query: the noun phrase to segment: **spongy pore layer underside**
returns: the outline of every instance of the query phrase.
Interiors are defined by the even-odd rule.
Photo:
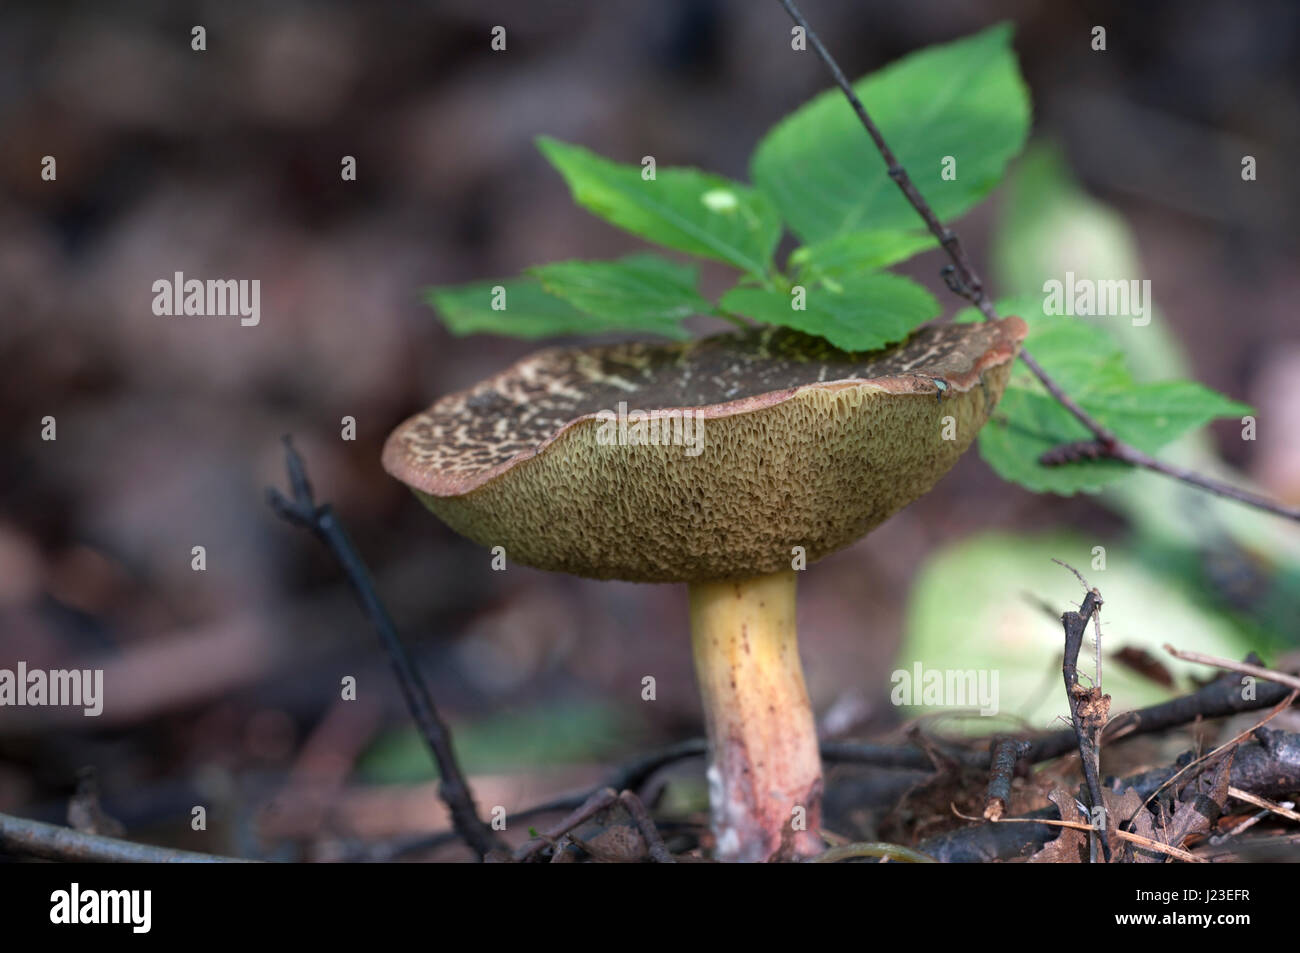
[[[790,567],[800,546],[809,563],[848,544],[930,489],[971,443],[1004,389],[1025,326],[1017,317],[998,322],[926,328],[895,348],[869,354],[845,354],[795,332],[748,332],[671,345],[636,344],[539,352],[469,390],[444,398],[394,431],[385,449],[384,464],[453,529],[484,545],[504,547],[508,561],[596,578],[665,582],[748,576]],[[618,442],[619,402],[625,411],[696,411],[693,429],[676,426],[673,439],[654,444]]]

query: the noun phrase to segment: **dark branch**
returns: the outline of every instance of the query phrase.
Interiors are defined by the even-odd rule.
[[[1169,476],[1219,496],[1238,501],[1289,519],[1300,520],[1300,507],[1285,505],[1260,495],[1222,483],[1191,470],[1165,463],[1123,443],[1115,443],[1108,447],[1098,439],[1069,442],[1046,451],[1038,459],[1043,466],[1058,466],[1084,460],[1113,459]]]
[[[379,597],[369,572],[330,505],[316,505],[303,463],[287,435],[284,440],[288,470],[293,499],[287,499],[275,488],[267,488],[268,503],[283,519],[311,530],[330,550],[341,565],[360,601],[363,609],[378,633],[392,664],[408,707],[437,765],[440,777],[439,792],[450,812],[454,831],[482,858],[495,851],[506,852],[508,848],[478,815],[469,786],[455,756],[449,730],[440,717],[423,679],[400,639],[393,623]]]
[[[1094,587],[1088,591],[1079,610],[1064,613],[1061,618],[1065,633],[1065,646],[1062,669],[1071,716],[1091,806],[1094,811],[1105,809],[1099,774],[1100,735],[1105,724],[1110,698],[1102,694],[1099,685],[1085,690],[1078,683],[1077,660],[1089,622],[1102,603],[1100,595]],[[1102,835],[1099,839],[1106,862],[1112,861],[1108,837]]]
[[[637,795],[630,791],[625,790],[618,797],[634,821],[644,840],[651,860],[656,863],[676,863],[676,860],[666,846],[662,837],[648,811]]]
[[[800,26],[844,94],[885,161],[888,173],[951,259],[953,265],[944,267],[943,277],[950,290],[974,304],[988,320],[996,320],[998,315],[956,233],[942,224],[888,145],[838,65],[792,0],[778,0],[788,14]],[[1300,508],[1288,507],[1191,471],[1164,464],[1121,441],[1062,390],[1028,351],[1022,349],[1020,358],[1053,398],[1064,407],[1092,434],[1101,456],[1153,471],[1230,499],[1300,522]]]
[[[998,820],[1005,812],[1016,767],[1029,749],[1029,743],[1023,740],[1003,737],[995,740],[991,757],[990,774],[984,817],[990,820]]]

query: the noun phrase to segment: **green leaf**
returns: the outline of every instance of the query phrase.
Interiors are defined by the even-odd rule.
[[[1043,314],[1041,303],[1028,296],[998,301],[998,314],[1021,316],[1030,326],[1031,343],[1025,345],[1038,359],[1040,350],[1054,362],[1054,378],[1074,398],[1096,390],[1126,386],[1133,382],[1125,366],[1125,357],[1116,341],[1096,327],[1078,318]],[[1026,365],[1017,362],[1013,367],[1011,385],[1037,392],[1042,388]],[[953,320],[959,323],[976,323],[985,319],[978,310],[972,307],[960,310]]]
[[[722,309],[767,323],[794,328],[809,334],[823,336],[835,346],[848,351],[873,350],[903,339],[916,327],[939,314],[939,304],[925,288],[906,278],[884,272],[845,280],[835,289],[815,286],[806,288],[805,310],[795,310],[793,294],[737,286],[723,296],[719,304]]]
[[[1005,294],[1042,295],[1045,281],[1065,281],[1067,271],[1079,278],[1094,280],[1142,279],[1144,272],[1137,253],[1135,237],[1123,218],[1110,208],[1090,197],[1073,178],[1058,147],[1035,143],[1023,156],[1003,191],[992,248],[996,285]],[[1190,367],[1172,327],[1151,301],[1147,301],[1150,323],[1139,325],[1105,316],[1085,317],[1083,322],[1101,326],[1121,347],[1136,378],[1143,381],[1190,375]]]
[[[493,333],[519,338],[533,339],[572,334],[590,334],[614,330],[637,329],[683,338],[685,332],[673,323],[658,319],[615,320],[586,313],[566,301],[547,293],[538,281],[531,279],[505,279],[455,286],[430,288],[425,291],[426,301],[438,311],[444,323],[452,333],[461,336],[476,333]],[[493,304],[504,304],[499,311]]]
[[[1120,215],[1085,192],[1070,173],[1060,147],[1037,142],[1027,150],[1001,194],[993,247],[994,286],[1007,291],[1028,292],[1040,298],[1045,280],[1061,279],[1066,271],[1093,278],[1141,278],[1145,273],[1136,250],[1136,235]],[[1167,567],[1181,559],[1203,566],[1206,533],[1214,533],[1223,549],[1269,553],[1279,580],[1266,600],[1277,600],[1263,614],[1275,621],[1300,615],[1295,607],[1300,596],[1300,538],[1286,521],[1146,470],[1107,486],[1098,501],[1122,514],[1143,538],[1177,550],[1181,557],[1162,556]],[[1190,377],[1191,366],[1175,324],[1164,316],[1156,300],[1150,324],[1142,326],[1104,316],[1080,320],[1102,326],[1124,351],[1125,364],[1139,382]],[[1237,484],[1247,479],[1224,464],[1204,429],[1189,434],[1160,450],[1160,460]],[[1208,571],[1201,582],[1208,592],[1226,591]],[[1186,514],[1192,506],[1204,517],[1190,522]],[[1271,621],[1267,626],[1278,633],[1287,627]]]
[[[1000,304],[998,313],[1022,315],[1031,327],[1025,345],[1048,374],[1091,416],[1136,448],[1149,454],[1217,418],[1249,414],[1252,409],[1191,381],[1136,382],[1129,371],[1116,344],[1104,330],[1075,318],[1042,316],[1040,304]],[[1034,491],[1069,495],[1080,491],[1093,492],[1132,473],[1132,467],[1112,460],[1083,461],[1051,468],[1038,463],[1041,454],[1067,442],[1090,439],[1090,432],[1053,398],[1023,365],[1018,365],[992,417],[980,433],[980,454],[999,475]]]
[[[759,276],[769,273],[772,254],[782,230],[780,217],[766,196],[756,190],[726,178],[689,168],[660,168],[652,180],[643,179],[641,167],[611,161],[585,149],[541,136],[537,146],[565,179],[576,202],[612,224],[664,246],[728,263]]]
[[[608,757],[644,737],[646,731],[638,719],[623,709],[601,703],[571,702],[539,703],[525,707],[502,709],[491,715],[452,724],[456,751],[466,772],[517,772]],[[436,768],[430,758],[426,743],[415,728],[402,728],[383,733],[362,757],[358,769],[362,778],[371,783],[386,784],[408,783],[436,777]]]
[[[671,336],[685,335],[678,322],[693,315],[710,313],[713,306],[696,291],[699,268],[675,263],[654,254],[639,254],[612,262],[590,261],[555,262],[528,270],[540,280],[545,291],[567,301],[582,311],[610,322],[659,332]]]
[[[999,25],[958,41],[921,50],[855,83],[854,88],[899,160],[941,220],[948,221],[968,210],[996,186],[1009,159],[1018,153],[1026,138],[1030,116],[1029,96],[1010,45],[1011,26]],[[863,229],[903,229],[917,226],[918,218],[893,181],[865,130],[838,88],[824,92],[779,123],[760,143],[751,161],[752,180],[772,198],[788,225],[804,242],[812,242]],[[955,179],[941,178],[944,158],[956,159]]]
[[[832,284],[898,263],[936,244],[932,236],[923,232],[890,230],[886,231],[863,231],[851,233],[800,247],[791,254],[789,262],[797,271],[798,279],[803,282],[823,281]]]
[[[1056,558],[1078,567],[1105,594],[1105,648],[1109,654],[1123,647],[1143,648],[1160,658],[1181,686],[1205,675],[1196,665],[1169,658],[1160,648],[1176,633],[1179,646],[1222,657],[1239,658],[1256,645],[1232,620],[1208,608],[1196,592],[1162,574],[1160,565],[1144,559],[1130,546],[1108,546],[1108,570],[1090,571],[1098,535],[1057,531],[1044,534],[1026,532],[977,534],[938,550],[913,577],[896,665],[907,681],[895,676],[894,687],[917,687],[910,677],[919,663],[922,671],[997,673],[995,716],[959,718],[951,707],[943,728],[984,734],[1023,730],[1025,724],[1047,729],[1061,715],[1069,717],[1067,699],[1058,686],[1061,661],[1061,623],[1039,605],[1041,599],[1058,612],[1078,606],[1079,585],[1069,571],[1050,561]],[[1112,714],[1159,702],[1177,693],[1136,674],[1132,669],[1105,662],[1104,689],[1113,697]],[[977,639],[953,639],[954,594],[960,593],[963,624],[983,634]],[[1093,673],[1091,646],[1080,656],[1080,674]],[[904,717],[920,712],[923,698],[900,698],[917,706]],[[1043,690],[1053,670],[1052,691]],[[967,707],[981,707],[968,696]],[[964,699],[947,697],[950,706]]]

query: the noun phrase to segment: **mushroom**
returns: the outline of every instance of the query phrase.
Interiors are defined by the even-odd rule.
[[[1017,317],[999,321],[925,327],[900,344],[870,353],[840,352],[822,339],[786,329],[757,328],[681,343],[634,343],[544,350],[406,420],[387,439],[382,464],[452,529],[525,565],[600,579],[688,583],[694,660],[709,736],[709,793],[717,859],[756,862],[818,853],[822,778],[816,731],[796,644],[796,569],[847,546],[931,488],[967,448],[1001,396],[1027,326]]]

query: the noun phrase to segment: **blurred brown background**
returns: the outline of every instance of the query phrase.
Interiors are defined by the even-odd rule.
[[[531,142],[543,132],[622,160],[694,165],[744,179],[748,154],[768,126],[829,83],[814,56],[790,53],[788,20],[774,0],[643,0],[570,2],[6,3],[0,28],[0,667],[105,667],[108,699],[101,719],[55,710],[0,710],[0,810],[61,822],[78,767],[96,766],[107,807],[134,834],[248,855],[300,856],[284,836],[383,836],[440,824],[430,789],[371,785],[430,777],[382,654],[335,566],[310,536],[278,522],[263,502],[263,487],[284,482],[279,435],[293,433],[318,491],[341,512],[458,736],[485,803],[514,806],[596,775],[600,764],[700,730],[680,588],[580,581],[519,568],[491,573],[488,554],[447,531],[378,466],[383,438],[405,416],[532,349],[526,341],[450,337],[418,297],[422,286],[509,275],[546,260],[617,255],[643,246],[577,208]],[[853,77],[910,51],[1009,18],[1034,102],[1034,136],[1059,141],[1080,180],[1132,224],[1158,299],[1205,384],[1282,412],[1300,437],[1300,339],[1294,217],[1300,190],[1290,159],[1300,152],[1300,6],[1290,2],[804,2],[805,12]],[[936,491],[806,577],[800,623],[810,690],[817,710],[856,697],[862,725],[888,725],[879,704],[910,578],[937,544],[984,527],[1113,526],[1116,518],[1087,499],[1040,498],[998,480],[972,451]],[[173,275],[261,279],[261,324],[154,316],[151,284]],[[1278,495],[1299,495],[1293,445],[1231,441],[1216,430],[1224,454]],[[997,196],[965,219],[961,231],[981,268]],[[1247,152],[1259,158],[1260,180],[1244,202],[1221,187]],[[905,266],[952,308],[932,253]],[[189,834],[194,803],[207,804],[218,839]],[[337,702],[340,677],[359,680],[358,703]],[[1108,52],[1089,50],[1091,25],[1108,27]],[[507,26],[508,52],[491,52],[489,30]],[[726,270],[705,268],[707,292],[727,287]],[[657,676],[658,702],[639,700],[645,674]],[[340,181],[342,156],[357,157],[358,181]],[[40,179],[41,156],[57,157],[58,181]],[[207,52],[189,49],[193,24],[206,26]],[[339,439],[341,416],[358,420],[356,443]],[[207,572],[190,570],[193,545],[207,547]],[[39,439],[43,416],[57,417],[58,441]]]

